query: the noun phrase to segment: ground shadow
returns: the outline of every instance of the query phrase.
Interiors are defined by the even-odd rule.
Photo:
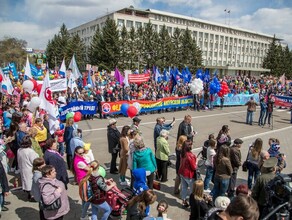
[[[230,122],[232,122],[240,124],[246,124],[246,122],[244,121],[230,120]],[[254,121],[253,122],[254,124]]]
[[[20,200],[27,202],[29,201],[28,198],[28,193],[25,192],[21,189],[23,188],[16,188],[18,189],[13,189],[12,188],[11,193],[14,195]]]
[[[15,210],[15,213],[18,215],[19,219],[40,219],[38,218],[39,216],[39,210],[35,209],[31,207],[20,207]]]
[[[72,219],[80,219],[81,215],[81,211],[82,207],[80,203],[78,203],[78,200],[74,200],[70,197],[69,196],[70,209],[69,213],[65,216],[65,219],[71,220]]]

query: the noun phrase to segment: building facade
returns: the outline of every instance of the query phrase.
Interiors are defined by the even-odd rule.
[[[121,30],[124,24],[128,31],[133,27],[137,29],[142,26],[143,27],[150,21],[155,31],[159,32],[163,25],[166,25],[169,34],[172,35],[176,27],[184,31],[187,27],[191,32],[193,37],[202,51],[203,64],[206,68],[219,70],[221,74],[234,75],[240,73],[245,73],[255,75],[259,75],[264,72],[268,72],[271,70],[263,69],[262,66],[263,60],[269,48],[269,44],[272,42],[273,36],[258,33],[217,23],[202,20],[191,17],[166,12],[152,9],[142,10],[131,7],[124,8],[91,21],[69,30],[70,35],[78,34],[88,47],[97,29],[102,29],[107,18],[113,19]]]

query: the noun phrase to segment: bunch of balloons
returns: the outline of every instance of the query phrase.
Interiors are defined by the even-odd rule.
[[[121,110],[122,114],[128,117],[132,118],[136,116],[140,111],[141,110],[141,106],[140,103],[136,102],[134,102],[133,105],[129,105],[128,103],[123,103],[121,106]]]
[[[210,94],[214,94],[218,93],[221,89],[221,86],[217,78],[215,77],[210,84]]]
[[[31,102],[30,100],[28,107],[27,105],[28,110],[31,110],[29,111],[34,112],[36,109],[41,103],[41,102],[40,98],[35,96],[36,97],[32,97]]]
[[[199,94],[203,89],[203,81],[201,79],[197,78],[193,80],[189,86],[190,86],[190,90],[191,90],[193,94]]]
[[[82,114],[79,112],[74,112],[76,113],[72,112],[70,112],[66,114],[66,120],[70,118],[73,118],[74,120],[74,122],[79,122],[82,118]]]
[[[222,97],[230,92],[229,88],[226,82],[224,81],[222,82],[221,83],[221,89],[218,93],[218,96],[221,97]]]
[[[25,80],[22,85],[24,91],[30,93],[32,93],[32,91],[37,91],[38,93],[39,94],[40,94],[42,86],[42,84],[38,84],[36,80],[32,79],[28,79],[30,80]]]

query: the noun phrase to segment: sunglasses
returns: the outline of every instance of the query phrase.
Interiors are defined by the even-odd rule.
[[[80,152],[77,154],[81,155],[84,155],[84,152]]]

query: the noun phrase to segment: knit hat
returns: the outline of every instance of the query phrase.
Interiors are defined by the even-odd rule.
[[[230,199],[228,197],[224,196],[220,196],[216,198],[215,203],[215,207],[220,209],[224,209],[225,210],[228,206],[230,203]]]
[[[85,152],[86,151],[90,150],[91,144],[92,143],[85,143],[83,149],[84,147]]]

